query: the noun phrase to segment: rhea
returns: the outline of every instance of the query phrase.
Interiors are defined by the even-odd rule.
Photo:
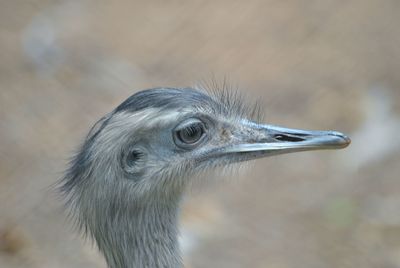
[[[178,223],[180,203],[185,190],[194,179],[202,179],[207,171],[241,162],[273,155],[310,150],[344,148],[350,143],[350,139],[341,133],[332,131],[309,131],[285,128],[260,123],[251,118],[251,109],[246,108],[237,96],[226,91],[220,94],[211,93],[203,90],[188,88],[156,88],[138,92],[130,97],[94,125],[78,152],[72,160],[61,185],[61,189],[66,199],[67,206],[78,227],[93,239],[104,256],[109,267],[114,268],[143,267],[183,267],[178,242]]]

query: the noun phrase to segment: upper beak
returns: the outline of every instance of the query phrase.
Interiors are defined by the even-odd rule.
[[[224,148],[224,153],[242,153],[252,155],[251,159],[266,156],[280,154],[303,151],[326,149],[337,149],[347,147],[351,142],[350,138],[339,132],[333,131],[316,131],[293,129],[270,125],[264,125],[258,124],[248,121],[243,122],[247,131],[239,137],[236,137],[240,142]]]

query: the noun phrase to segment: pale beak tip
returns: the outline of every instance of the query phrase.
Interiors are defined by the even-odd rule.
[[[339,146],[340,144],[341,148],[345,148],[350,145],[351,141],[351,139],[347,136],[342,133],[338,132],[334,132],[332,133],[335,137],[336,135],[339,139],[338,144]]]

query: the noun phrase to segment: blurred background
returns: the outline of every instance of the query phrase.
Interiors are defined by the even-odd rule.
[[[0,0],[0,267],[105,267],[104,261],[89,241],[85,242],[66,220],[60,200],[49,188],[62,174],[68,159],[94,122],[132,94],[141,89],[161,86],[186,87],[211,78],[222,81],[224,77],[252,99],[260,99],[265,109],[265,122],[291,127],[311,129],[331,129],[346,132],[354,142],[346,150],[314,152],[280,156],[256,161],[239,179],[224,180],[201,191],[194,190],[186,199],[182,217],[182,245],[186,267],[264,267],[268,268],[359,267],[400,268],[400,2],[396,0],[359,0],[293,1],[263,0],[241,1],[134,1],[130,0],[108,1]]]

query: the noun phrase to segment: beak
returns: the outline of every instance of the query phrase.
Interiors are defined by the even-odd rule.
[[[339,132],[333,131],[314,131],[294,129],[270,125],[263,125],[248,121],[243,122],[243,127],[247,130],[240,133],[247,133],[235,137],[238,143],[225,147],[223,151],[226,154],[236,153],[235,154],[243,155],[246,160],[280,154],[304,151],[327,149],[338,149],[347,147],[351,142],[350,138]]]

